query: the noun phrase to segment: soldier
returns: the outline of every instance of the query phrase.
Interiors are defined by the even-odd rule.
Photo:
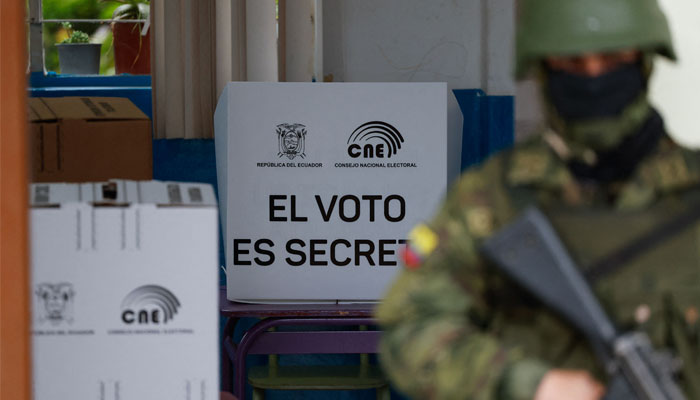
[[[537,73],[546,105],[549,129],[541,135],[493,157],[479,167],[468,170],[454,186],[433,221],[417,226],[410,234],[411,244],[404,253],[404,269],[376,313],[384,332],[380,347],[382,366],[399,389],[418,399],[490,399],[585,400],[602,398],[606,378],[593,352],[582,335],[485,261],[479,250],[481,243],[520,214],[527,205],[537,204],[546,214],[579,265],[584,268],[700,200],[700,156],[676,144],[665,132],[662,118],[650,105],[646,94],[654,54],[676,59],[667,23],[655,0],[522,0],[517,40],[516,73],[519,78],[530,72]],[[649,249],[592,287],[612,320],[622,329],[641,329],[649,334],[655,346],[672,348],[683,360],[680,382],[689,399],[700,399],[700,254],[698,250],[700,223]]]

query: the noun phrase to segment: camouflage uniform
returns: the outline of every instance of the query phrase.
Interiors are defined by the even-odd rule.
[[[700,154],[680,147],[665,134],[625,179],[605,184],[583,183],[572,174],[567,158],[577,156],[577,142],[551,131],[491,158],[486,163],[465,173],[453,187],[433,220],[414,229],[410,236],[411,246],[405,256],[405,268],[376,312],[384,333],[380,346],[382,366],[399,389],[418,399],[532,399],[542,377],[551,368],[581,369],[590,371],[600,380],[606,379],[584,337],[484,261],[479,251],[480,242],[516,218],[524,208],[535,203],[544,210],[579,265],[584,268],[694,204],[700,204]],[[700,304],[700,222],[646,252],[593,287],[608,314],[621,328],[646,330],[657,347],[670,347],[684,359],[681,384],[690,399],[700,399],[700,327],[698,312]],[[609,5],[624,3],[632,7],[656,7],[654,0],[529,0],[556,9],[563,4],[585,5],[573,9],[581,15],[558,15],[564,24],[574,25],[577,18],[597,31],[605,31]],[[655,41],[645,36],[643,43],[618,42],[605,49],[636,47],[674,57],[668,36]],[[520,72],[537,59],[536,53],[518,49],[518,68]],[[581,48],[555,51],[543,46],[540,54],[557,53],[564,54],[596,49],[584,43]],[[528,2],[523,2],[523,19],[541,17],[528,14]],[[643,19],[647,30],[654,30],[649,19]],[[597,25],[589,21],[600,16]]]

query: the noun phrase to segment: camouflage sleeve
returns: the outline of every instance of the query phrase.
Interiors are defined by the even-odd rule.
[[[547,365],[537,360],[524,358],[518,349],[505,348],[483,324],[484,319],[491,311],[486,300],[486,292],[489,280],[477,250],[478,243],[498,225],[496,215],[507,213],[507,200],[493,188],[498,172],[498,166],[490,163],[480,170],[465,175],[452,191],[441,211],[431,224],[414,229],[411,235],[411,249],[405,258],[406,267],[387,294],[376,314],[384,332],[380,346],[380,357],[383,368],[397,387],[414,398],[508,400],[532,399],[540,380],[548,369]]]

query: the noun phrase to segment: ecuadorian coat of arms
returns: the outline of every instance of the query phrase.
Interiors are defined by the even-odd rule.
[[[279,150],[278,157],[286,156],[291,160],[298,156],[305,159],[305,137],[307,133],[305,125],[299,124],[289,124],[288,123],[277,125],[278,144]]]
[[[39,301],[39,306],[35,311],[39,318],[40,322],[48,321],[53,325],[57,325],[63,322],[73,323],[73,301],[76,294],[71,283],[60,283],[56,284],[44,283],[37,285],[35,293]]]

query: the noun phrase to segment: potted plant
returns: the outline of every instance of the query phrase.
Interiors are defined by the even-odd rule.
[[[115,72],[118,74],[124,73],[137,74],[150,74],[150,29],[148,29],[148,25],[141,22],[114,22],[112,26],[115,57]],[[106,0],[122,3],[113,13],[113,19],[118,21],[129,20],[148,20],[150,15],[150,1],[146,0]]]
[[[62,26],[68,31],[68,37],[57,45],[61,73],[66,74],[99,74],[101,44],[89,43],[89,36],[84,32],[77,30],[73,30],[72,25],[65,21]]]

